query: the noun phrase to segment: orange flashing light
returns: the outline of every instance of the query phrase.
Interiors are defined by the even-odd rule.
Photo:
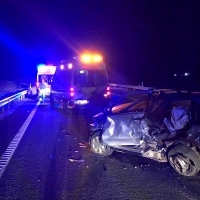
[[[97,55],[95,55],[89,54],[83,54],[80,56],[80,60],[84,63],[94,63],[101,62],[103,59],[104,58],[100,55],[95,54]]]
[[[104,58],[100,55],[94,55],[93,57],[93,61],[96,62],[101,62],[103,59]]]

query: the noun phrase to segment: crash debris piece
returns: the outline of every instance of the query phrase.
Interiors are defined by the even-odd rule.
[[[72,162],[85,162],[85,160],[81,159],[80,160],[69,158],[69,161]]]
[[[86,148],[86,146],[84,145],[79,146],[82,148]]]

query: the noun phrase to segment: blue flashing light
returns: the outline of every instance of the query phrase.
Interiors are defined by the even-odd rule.
[[[37,70],[38,69],[45,66],[45,64],[38,64],[37,66]]]

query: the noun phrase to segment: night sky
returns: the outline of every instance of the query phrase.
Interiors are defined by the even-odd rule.
[[[103,56],[108,68],[110,82],[115,83],[138,85],[144,81],[144,86],[167,87],[182,83],[190,85],[200,85],[198,69],[200,68],[200,0],[55,0],[0,0],[0,58],[1,66],[0,79],[29,79],[34,80],[36,76],[36,66],[40,63],[52,64],[56,63],[60,60],[77,54],[85,50],[89,50],[101,53]],[[181,76],[186,72],[191,74],[187,77]],[[177,77],[173,77],[176,72]]]

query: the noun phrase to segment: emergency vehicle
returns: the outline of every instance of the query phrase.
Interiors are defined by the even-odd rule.
[[[37,94],[39,94],[39,85],[42,81],[43,77],[45,81],[48,85],[48,88],[46,90],[46,95],[50,95],[50,91],[51,85],[53,78],[54,75],[56,70],[56,66],[50,65],[39,64],[37,67],[37,83],[36,81]]]
[[[110,95],[110,91],[106,66],[101,55],[95,54],[84,54],[75,57],[69,60],[62,60],[59,67],[57,67],[53,80],[50,93],[50,98],[51,106],[54,107],[56,102],[61,102],[65,109],[77,107],[85,107],[89,106],[102,107],[104,108],[107,107],[109,101],[108,100]]]

